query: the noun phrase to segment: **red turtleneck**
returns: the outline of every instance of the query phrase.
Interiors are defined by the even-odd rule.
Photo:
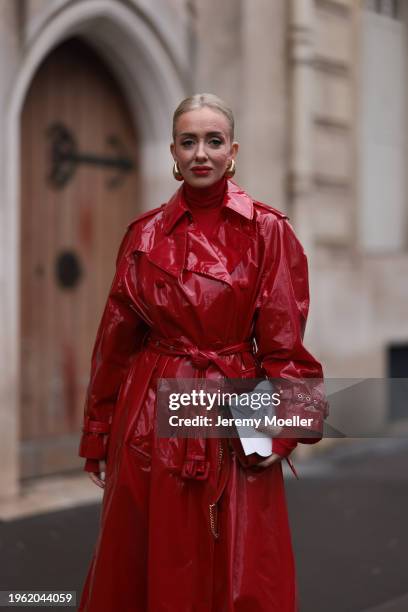
[[[184,197],[187,205],[191,211],[194,221],[199,229],[209,238],[221,218],[221,211],[223,200],[227,185],[227,180],[224,176],[210,186],[200,188],[191,186],[184,181],[183,188]]]

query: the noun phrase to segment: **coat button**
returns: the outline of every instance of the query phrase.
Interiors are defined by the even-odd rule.
[[[237,283],[240,289],[246,289],[248,286],[248,280],[246,279],[239,279]]]
[[[155,284],[158,288],[163,288],[165,285],[166,284],[164,280],[162,279],[156,279]]]

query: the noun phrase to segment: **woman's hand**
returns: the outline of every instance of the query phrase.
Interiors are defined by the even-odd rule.
[[[261,467],[265,468],[276,462],[280,461],[282,458],[279,454],[275,453],[273,453],[269,456],[263,461],[257,464],[257,467]]]
[[[100,471],[98,472],[89,472],[89,476],[92,481],[98,486],[103,489],[105,486],[106,466],[105,462],[100,461]]]

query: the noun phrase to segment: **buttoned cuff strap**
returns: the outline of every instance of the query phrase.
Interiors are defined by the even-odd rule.
[[[110,424],[107,422],[91,420],[90,417],[85,417],[84,421],[84,425],[82,429],[83,433],[87,433],[106,434],[110,432]]]
[[[282,457],[286,458],[294,449],[297,445],[297,440],[294,438],[273,438],[272,445],[272,451],[278,454]]]
[[[88,417],[84,417],[83,434],[80,443],[79,452],[79,456],[90,459],[105,459],[106,453],[108,436],[110,429],[110,424],[106,422],[92,420]]]

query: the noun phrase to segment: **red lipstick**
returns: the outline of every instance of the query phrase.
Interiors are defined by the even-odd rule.
[[[206,176],[211,170],[211,168],[206,166],[196,166],[192,168],[192,172],[197,175],[200,176]]]

